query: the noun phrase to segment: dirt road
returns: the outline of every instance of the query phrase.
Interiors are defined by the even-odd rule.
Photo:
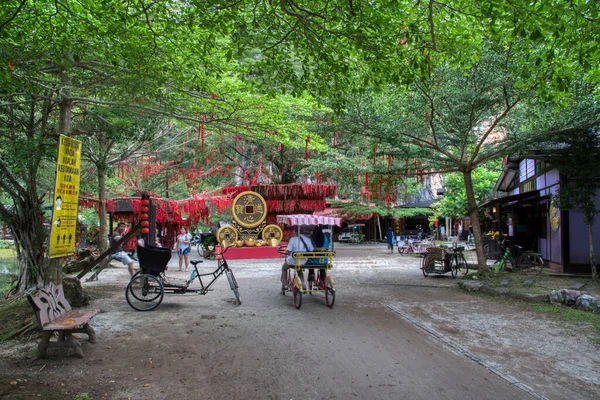
[[[34,343],[4,345],[1,349],[0,390],[1,398],[16,399],[39,395],[48,399],[64,399],[87,393],[92,399],[350,399],[465,399],[596,398],[600,395],[598,349],[583,337],[565,336],[564,328],[524,310],[518,305],[502,305],[458,291],[452,277],[423,278],[417,266],[419,260],[386,254],[385,244],[356,246],[340,244],[332,275],[336,278],[337,294],[335,306],[329,310],[322,295],[305,296],[301,310],[294,309],[291,296],[281,296],[279,289],[280,260],[260,261],[233,260],[229,263],[239,282],[243,303],[238,307],[224,277],[208,295],[168,295],[155,311],[147,313],[134,312],[125,302],[123,291],[127,278],[126,268],[113,269],[101,274],[101,282],[85,285],[110,289],[108,295],[93,301],[92,306],[103,309],[93,322],[99,338],[96,345],[84,344],[85,359],[66,357],[56,350],[45,360],[36,359]],[[184,273],[175,272],[175,258],[168,273],[184,278]],[[215,266],[216,261],[206,261],[204,270]]]

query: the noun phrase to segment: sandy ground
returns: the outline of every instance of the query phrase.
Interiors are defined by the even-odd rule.
[[[62,350],[50,350],[47,359],[36,358],[35,343],[14,341],[0,346],[0,399],[30,398],[69,399],[86,392],[92,399],[301,399],[361,398],[376,399],[530,399],[591,399],[600,397],[600,359],[598,346],[591,343],[585,332],[530,311],[523,303],[500,302],[463,293],[449,275],[424,278],[418,268],[419,259],[386,253],[385,244],[361,245],[336,245],[337,255],[332,272],[338,286],[335,306],[329,310],[321,293],[305,297],[301,310],[295,310],[291,296],[278,292],[281,260],[233,260],[229,263],[239,283],[243,304],[238,306],[224,276],[207,295],[168,295],[155,311],[144,313],[133,311],[124,300],[124,288],[129,278],[125,267],[112,268],[101,273],[99,282],[84,283],[84,287],[104,287],[109,295],[93,300],[91,305],[103,311],[92,321],[99,341],[94,345],[83,342],[84,360],[68,356]],[[184,279],[188,274],[177,271],[177,259],[172,257],[168,274]],[[205,261],[204,273],[216,266],[216,261]]]

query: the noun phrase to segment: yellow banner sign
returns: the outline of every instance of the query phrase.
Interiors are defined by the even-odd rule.
[[[49,241],[49,258],[56,258],[72,256],[74,252],[77,218],[80,174],[81,142],[68,137],[60,135],[59,144],[53,210],[51,233]]]

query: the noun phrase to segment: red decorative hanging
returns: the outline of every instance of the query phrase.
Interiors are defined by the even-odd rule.
[[[391,167],[392,157],[390,154],[388,157],[388,169],[389,171]]]

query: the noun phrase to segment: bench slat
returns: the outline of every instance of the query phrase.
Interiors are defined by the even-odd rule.
[[[70,330],[79,328],[88,323],[93,317],[99,313],[99,310],[92,310],[72,310],[60,317],[56,319],[52,322],[46,324],[41,328],[44,330]]]

